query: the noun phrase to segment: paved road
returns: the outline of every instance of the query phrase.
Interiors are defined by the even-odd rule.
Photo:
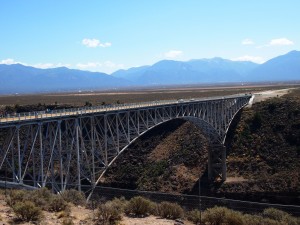
[[[136,108],[140,108],[160,105],[164,105],[178,103],[178,101],[168,101],[164,102],[153,102],[149,103],[131,104],[122,105],[106,106],[93,107],[79,108],[70,109],[56,110],[48,111],[50,112],[44,111],[34,112],[22,113],[14,115],[9,115],[5,117],[0,118],[0,123],[5,123],[17,121],[21,121],[38,119],[42,119],[58,117],[63,117],[67,116],[78,115],[94,113],[111,111],[129,109]]]

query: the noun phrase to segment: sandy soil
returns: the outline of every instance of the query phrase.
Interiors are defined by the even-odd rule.
[[[250,108],[252,107],[252,104],[259,102],[264,101],[270,98],[276,97],[280,97],[284,95],[289,93],[293,88],[284,88],[286,89],[270,90],[258,92],[254,92],[253,95],[255,96],[251,98],[248,105],[245,107]]]
[[[174,225],[175,221],[173,220],[164,219],[158,218],[154,216],[150,216],[146,218],[124,218],[124,220],[119,224],[124,225]],[[186,221],[185,221],[184,220],[184,224],[187,225],[191,225],[194,224]]]
[[[266,100],[267,99],[274,97],[280,97],[286,94],[291,90],[294,88],[286,88],[288,89],[271,90],[260,92],[258,92],[254,93],[255,97],[253,103],[254,103]]]
[[[239,182],[237,183],[241,182],[248,181],[248,180],[242,177],[227,177],[225,183],[232,183]]]

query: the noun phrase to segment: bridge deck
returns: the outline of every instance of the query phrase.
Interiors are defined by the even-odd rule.
[[[75,108],[69,109],[65,109],[46,111],[39,111],[22,113],[12,114],[8,114],[5,116],[0,117],[0,126],[6,124],[18,122],[19,123],[28,121],[39,120],[44,120],[53,118],[57,118],[90,114],[106,112],[123,110],[134,109],[149,107],[154,107],[168,105],[177,104],[181,104],[193,102],[199,102],[215,100],[235,98],[238,97],[244,97],[249,95],[242,94],[244,95],[234,95],[222,97],[218,96],[219,97],[214,97],[195,99],[166,100],[149,102],[135,103],[122,104],[91,107]]]

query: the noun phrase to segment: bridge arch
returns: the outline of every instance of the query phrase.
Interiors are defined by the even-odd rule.
[[[155,128],[165,123],[175,120],[181,119],[193,123],[197,128],[201,130],[209,142],[211,147],[217,148],[222,151],[225,151],[225,147],[224,149],[221,141],[221,137],[213,126],[204,120],[203,119],[191,116],[187,116],[185,117],[180,117],[168,119],[158,123],[154,125],[148,129],[142,132],[137,136],[130,141],[126,146],[122,148],[116,156],[111,160],[107,166],[102,172],[95,183],[95,186],[97,186],[103,176],[113,163],[118,159],[121,154],[125,151],[134,143],[140,138],[147,133],[151,131]],[[212,178],[217,175],[221,177],[222,179],[227,175],[219,172],[217,172],[212,170],[214,166],[214,164],[216,164],[215,160],[217,157],[219,161],[217,163],[221,163],[224,162],[225,164],[225,160],[221,159],[219,155],[222,154],[223,157],[223,152],[219,152],[215,148],[213,152],[209,152],[208,173],[210,178]]]

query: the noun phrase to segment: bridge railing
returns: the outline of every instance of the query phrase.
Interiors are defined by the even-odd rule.
[[[150,107],[155,106],[164,105],[193,102],[205,101],[210,100],[225,99],[237,97],[244,97],[250,95],[230,95],[232,96],[220,97],[196,98],[189,99],[169,100],[152,101],[148,102],[132,103],[119,104],[105,105],[89,107],[83,107],[66,109],[50,110],[39,111],[29,112],[17,113],[2,115],[0,115],[0,124],[4,123],[28,120],[34,120],[39,119],[59,117],[72,116],[101,112],[114,111],[136,108]]]
[[[164,105],[177,103],[177,100],[164,100],[162,101],[157,101],[137,103],[116,104],[112,105],[106,105],[90,107],[85,107],[65,109],[53,110],[48,110],[29,112],[18,113],[14,113],[2,115],[0,115],[0,123],[7,122],[23,120],[40,119],[45,118],[58,117],[75,115],[79,115],[91,113],[111,111],[121,110],[135,108],[148,107],[160,105]]]

